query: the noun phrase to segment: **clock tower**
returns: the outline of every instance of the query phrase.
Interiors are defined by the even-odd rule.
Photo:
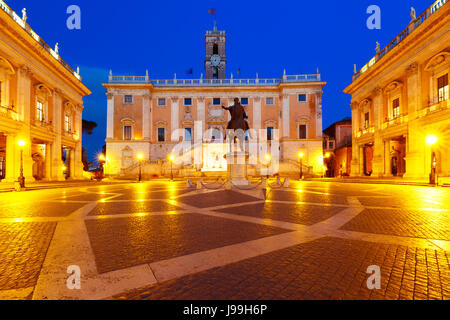
[[[205,69],[206,79],[225,79],[226,64],[225,49],[226,36],[225,31],[218,31],[217,29],[216,22],[214,22],[214,29],[206,31],[205,38],[205,47],[206,51],[205,62]]]

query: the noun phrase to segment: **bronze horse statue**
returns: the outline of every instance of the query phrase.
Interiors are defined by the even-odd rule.
[[[233,105],[229,107],[224,107],[222,104],[222,108],[229,111],[231,116],[231,120],[229,121],[227,126],[227,130],[235,130],[242,129],[245,133],[249,128],[248,122],[244,119],[248,119],[248,115],[247,117],[244,107],[240,104],[239,98],[235,98],[234,101],[234,105]]]

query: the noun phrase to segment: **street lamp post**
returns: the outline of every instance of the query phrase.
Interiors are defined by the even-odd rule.
[[[299,176],[299,180],[301,180],[303,176],[303,165],[302,167],[303,161],[303,156],[304,156],[303,152],[299,152],[298,154],[300,169]]]
[[[171,181],[173,181],[173,163],[174,157],[173,155],[169,155],[169,159],[171,172]]]
[[[323,168],[324,172],[325,170],[324,176],[330,177],[332,176],[331,173],[331,168],[329,168],[329,164],[330,158],[331,156],[329,152],[328,152],[324,155]],[[325,165],[326,163],[326,167]]]
[[[139,170],[138,181],[141,182],[142,178],[141,168],[142,158],[143,160],[143,156],[140,152],[137,156],[139,163]]]
[[[433,151],[433,145],[435,145],[437,143],[438,139],[436,136],[432,135],[428,135],[426,138],[426,145],[427,143],[430,147],[431,153],[431,168],[429,176],[429,183],[433,185],[437,184],[436,183],[436,162],[435,155]]]
[[[19,139],[18,144],[21,148],[20,149],[20,174],[18,178],[18,180],[20,188],[25,188],[25,178],[23,174],[23,147],[24,147],[26,143],[24,140],[20,140]]]
[[[105,159],[106,161],[104,154],[100,154],[99,156],[100,170],[100,179],[103,179],[104,175],[104,169]]]

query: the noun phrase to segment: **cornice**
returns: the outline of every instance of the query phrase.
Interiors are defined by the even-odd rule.
[[[374,79],[383,75],[388,66],[393,65],[395,61],[402,61],[404,58],[404,52],[417,44],[421,44],[423,40],[421,38],[428,38],[427,35],[448,25],[448,11],[450,11],[450,5],[446,5],[448,6],[437,12],[431,17],[425,21],[410,34],[409,36],[404,39],[392,49],[388,53],[365,72],[361,74],[358,78],[351,82],[344,90],[345,93],[353,94],[359,88],[365,87]]]
[[[58,61],[44,48],[25,30],[15,22],[2,10],[0,10],[0,28],[11,37],[15,46],[20,46],[26,50],[24,51],[31,51],[34,55],[40,59],[38,61],[46,68],[57,74],[73,87],[80,95],[84,96],[92,93],[89,89]]]

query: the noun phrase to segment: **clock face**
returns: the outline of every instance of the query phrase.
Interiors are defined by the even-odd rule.
[[[219,55],[213,55],[211,58],[211,62],[213,66],[218,66],[220,62],[220,60],[221,60]]]

